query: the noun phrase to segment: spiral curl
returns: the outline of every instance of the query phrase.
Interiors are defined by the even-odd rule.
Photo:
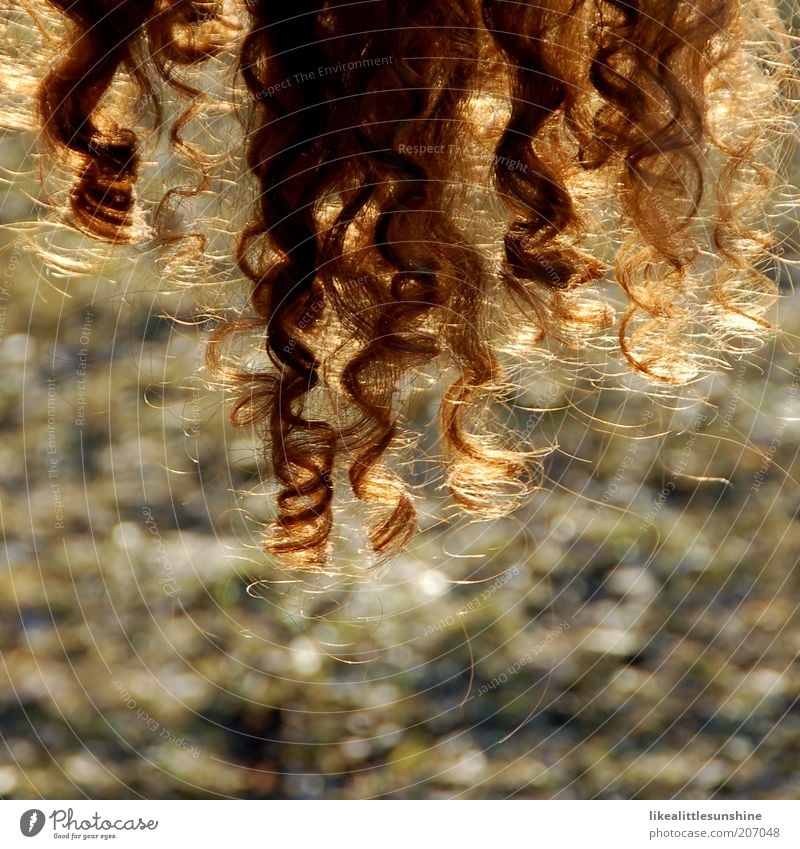
[[[77,228],[88,235],[112,242],[128,242],[135,237],[133,215],[135,204],[134,187],[138,174],[137,135],[132,129],[120,126],[102,113],[101,102],[117,73],[124,68],[143,90],[150,89],[139,53],[139,35],[154,9],[154,0],[90,2],[86,0],[51,0],[50,5],[66,16],[72,25],[65,50],[41,82],[38,92],[38,104],[43,137],[75,170],[76,176],[69,198],[71,220]]]

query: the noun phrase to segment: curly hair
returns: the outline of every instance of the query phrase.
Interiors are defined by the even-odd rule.
[[[564,351],[609,338],[631,369],[655,385],[685,385],[716,366],[721,355],[767,335],[778,286],[765,272],[777,248],[768,213],[784,138],[791,121],[792,53],[773,0],[383,0],[307,2],[287,7],[258,0],[30,1],[16,11],[46,29],[60,16],[68,25],[61,43],[44,38],[33,54],[53,53],[47,74],[31,61],[40,138],[73,179],[62,205],[71,224],[87,236],[115,244],[155,240],[177,268],[209,252],[203,232],[178,232],[173,225],[183,201],[208,193],[215,160],[183,134],[213,103],[201,68],[211,56],[231,65],[228,100],[242,120],[241,158],[255,195],[231,256],[249,284],[249,308],[220,322],[208,348],[209,364],[238,387],[232,421],[260,431],[278,492],[276,519],[265,535],[266,549],[287,566],[316,571],[328,569],[335,493],[346,481],[364,508],[369,547],[380,557],[402,549],[416,528],[416,506],[398,467],[398,449],[406,443],[402,409],[415,377],[428,369],[451,382],[441,392],[439,430],[449,491],[460,508],[481,517],[503,516],[538,486],[543,452],[510,447],[491,419],[509,392],[500,336],[517,333],[529,350]],[[168,142],[196,178],[192,185],[170,188],[150,210],[136,198],[137,179],[144,173],[137,131],[136,97],[153,103],[158,126],[167,103],[174,112]],[[230,365],[232,337],[256,330],[267,354],[261,365]],[[21,51],[5,64],[17,96]],[[622,316],[614,310],[613,284],[625,295]],[[482,217],[470,214],[481,194]]]

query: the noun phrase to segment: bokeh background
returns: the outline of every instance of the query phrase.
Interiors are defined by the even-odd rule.
[[[0,141],[0,483],[3,544],[0,567],[0,796],[60,798],[797,798],[800,794],[800,489],[799,304],[794,287],[797,234],[790,220],[783,220],[786,264],[780,268],[779,334],[765,348],[722,366],[714,378],[670,396],[581,388],[558,366],[528,378],[511,408],[519,440],[559,445],[547,460],[544,489],[509,519],[477,524],[456,515],[430,462],[434,401],[422,391],[410,411],[421,445],[415,476],[423,528],[406,553],[355,582],[293,582],[271,569],[258,548],[258,521],[270,510],[250,435],[227,427],[224,392],[208,387],[202,352],[208,331],[190,289],[163,287],[152,256],[111,260],[89,276],[45,266],[30,244],[41,239],[32,138],[9,132]],[[357,508],[343,503],[337,560],[363,566]]]

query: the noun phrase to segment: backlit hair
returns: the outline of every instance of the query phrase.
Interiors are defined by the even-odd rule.
[[[490,412],[509,392],[503,349],[561,351],[611,343],[631,369],[656,385],[685,385],[768,332],[777,284],[766,274],[776,243],[767,216],[781,148],[790,123],[791,54],[773,0],[381,0],[312,2],[119,0],[20,1],[6,25],[5,124],[18,126],[34,114],[50,173],[58,162],[70,176],[62,207],[71,226],[106,243],[158,243],[170,269],[207,268],[217,260],[202,221],[180,228],[182,204],[212,192],[217,158],[191,126],[226,103],[240,119],[242,160],[255,192],[230,260],[250,282],[250,308],[220,323],[209,347],[209,361],[221,376],[239,386],[233,420],[261,431],[278,491],[276,520],[266,535],[266,549],[288,566],[323,571],[329,559],[334,491],[345,473],[354,494],[364,504],[369,544],[378,556],[400,550],[415,530],[415,506],[394,458],[403,441],[402,404],[416,375],[433,372],[449,380],[441,394],[439,425],[448,488],[455,502],[471,514],[490,518],[511,511],[538,483],[540,460],[536,450],[512,450],[492,425]],[[170,110],[166,139],[192,179],[149,204],[137,199],[137,185],[157,167],[141,155],[142,114],[149,111],[159,125]],[[268,359],[233,362],[229,343],[243,331],[260,333]],[[227,65],[237,70],[220,90],[219,70]],[[613,288],[624,293],[623,311],[614,310]]]

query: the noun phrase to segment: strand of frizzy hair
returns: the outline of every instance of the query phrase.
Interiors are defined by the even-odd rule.
[[[606,104],[596,113],[593,124],[594,148],[585,161],[590,168],[617,157],[623,162],[621,198],[640,234],[676,267],[688,261],[674,228],[695,215],[703,192],[702,160],[705,128],[704,80],[710,69],[708,44],[729,29],[736,5],[730,0],[681,1],[667,4],[652,0],[599,0],[618,17],[599,29],[598,42],[588,77]],[[677,222],[666,222],[653,203],[653,195],[658,193],[676,215]],[[685,206],[682,217],[678,206]]]
[[[332,478],[336,434],[327,422],[305,415],[306,399],[319,382],[318,359],[302,337],[321,312],[322,291],[315,281],[319,263],[314,207],[321,175],[319,170],[328,159],[322,130],[327,110],[323,82],[309,78],[305,85],[281,88],[279,83],[317,67],[322,61],[316,26],[321,4],[298,2],[290,12],[283,6],[252,1],[246,4],[252,22],[241,48],[240,71],[253,100],[255,122],[247,141],[246,162],[258,185],[258,214],[242,235],[238,249],[239,265],[253,283],[252,304],[265,323],[267,352],[278,373],[265,372],[255,376],[251,392],[234,408],[234,419],[242,424],[267,422],[272,470],[281,489],[277,497],[278,516],[266,547],[278,558],[302,563],[309,569],[324,567],[331,526]],[[263,246],[265,236],[280,258],[265,268]],[[276,91],[272,99],[262,96],[267,91]]]
[[[189,82],[180,72],[182,68],[196,66],[208,59],[218,55],[229,46],[236,29],[234,22],[223,17],[220,0],[159,0],[155,13],[147,23],[145,30],[153,64],[160,77],[181,97],[188,100],[188,104],[172,123],[169,130],[169,140],[174,150],[178,151],[189,164],[194,165],[199,173],[199,179],[196,185],[173,187],[166,191],[154,213],[154,228],[162,244],[183,245],[182,258],[188,249],[196,256],[201,256],[207,244],[203,233],[173,233],[171,229],[174,208],[184,199],[198,196],[209,187],[211,180],[208,158],[198,146],[183,138],[183,130],[208,102],[208,97],[200,87]]]
[[[342,209],[325,247],[332,259],[339,239],[346,238],[368,201],[375,201],[379,208],[363,238],[362,264],[356,260],[352,273],[363,282],[358,289],[361,347],[344,367],[340,383],[359,417],[346,434],[349,459],[349,478],[354,494],[368,506],[368,535],[372,549],[380,554],[401,546],[415,529],[415,509],[402,481],[382,460],[397,434],[393,400],[401,377],[409,369],[437,356],[441,346],[434,335],[419,328],[420,321],[440,299],[436,260],[425,246],[398,235],[422,209],[436,215],[428,169],[419,159],[399,151],[413,135],[415,123],[429,118],[434,92],[424,71],[426,51],[419,48],[432,42],[422,1],[403,5],[410,27],[390,27],[400,5],[393,0],[359,12],[360,22],[345,5],[338,16],[343,30],[372,31],[367,38],[368,55],[389,58],[388,63],[362,69],[358,65],[345,83],[348,91],[357,92],[344,112],[353,120],[350,131],[357,149],[347,152],[362,157],[364,183],[372,188]],[[392,278],[387,286],[384,272],[373,272],[377,254]],[[333,46],[349,53],[360,43],[358,39]],[[339,286],[348,286],[346,276]]]
[[[615,160],[621,164],[619,199],[623,210],[635,229],[639,246],[622,245],[614,270],[631,303],[619,326],[620,349],[634,368],[662,380],[672,381],[671,367],[654,368],[665,347],[666,340],[636,354],[631,349],[627,335],[629,325],[640,310],[656,319],[658,332],[681,327],[682,310],[672,305],[673,297],[683,289],[689,268],[699,250],[688,224],[696,217],[704,192],[704,160],[707,152],[705,80],[712,68],[713,41],[729,31],[738,4],[728,0],[664,3],[654,0],[598,0],[610,18],[599,34],[588,78],[605,103],[595,114],[592,131],[595,141],[590,150],[585,151],[587,168]],[[663,283],[657,288],[647,283],[656,274]],[[658,260],[667,265],[660,270]]]
[[[135,55],[136,41],[153,10],[155,0],[132,0],[120,3],[112,0],[49,0],[50,4],[71,20],[72,28],[66,49],[38,87],[38,104],[44,141],[52,144],[77,174],[69,199],[72,221],[77,228],[90,235],[109,241],[123,242],[133,239],[134,186],[138,168],[137,139],[133,130],[112,124],[109,120],[99,121],[98,106],[120,68],[124,67],[143,89],[148,89],[147,80]]]
[[[492,334],[488,306],[494,297],[484,259],[445,218],[441,223],[446,235],[447,274],[451,282],[451,296],[443,329],[447,352],[459,374],[444,393],[439,413],[439,425],[444,451],[447,487],[453,499],[463,510],[481,518],[497,517],[511,512],[532,489],[530,483],[541,471],[541,465],[535,459],[535,452],[502,448],[489,430],[490,421],[481,422],[483,432],[476,432],[472,421],[474,409],[481,403],[488,408],[504,390],[504,375],[490,342]],[[473,83],[476,76],[472,63],[459,65],[451,84],[443,93],[446,113],[460,105],[461,91]],[[482,31],[477,7],[474,25],[476,32]],[[457,139],[451,138],[448,142],[457,150]],[[453,105],[447,103],[454,98],[459,99]],[[459,321],[447,320],[458,315]]]
[[[781,249],[773,229],[763,217],[764,203],[775,189],[776,173],[771,163],[783,159],[787,144],[793,145],[796,134],[795,119],[782,108],[774,109],[775,103],[797,102],[797,76],[782,60],[792,50],[791,43],[774,8],[758,9],[758,14],[740,9],[731,33],[716,49],[716,62],[730,67],[729,73],[738,82],[746,72],[750,82],[733,93],[739,111],[743,113],[727,133],[714,133],[713,143],[728,157],[716,182],[717,217],[712,243],[721,260],[721,267],[715,277],[712,295],[718,318],[716,328],[729,337],[736,337],[744,327],[757,338],[774,327],[765,313],[775,302],[778,291],[776,281],[765,272]],[[759,47],[758,54],[743,49],[744,38],[755,40]]]
[[[464,253],[474,253],[451,223],[446,210],[447,179],[459,134],[460,108],[470,93],[469,83],[475,73],[477,49],[474,14],[469,3],[447,3],[451,27],[442,37],[438,29],[443,3],[384,3],[383,19],[371,22],[376,28],[372,56],[393,58],[371,75],[370,85],[357,88],[368,93],[359,99],[360,125],[357,132],[367,159],[370,182],[378,185],[379,209],[369,244],[389,270],[388,285],[379,286],[372,307],[366,344],[344,369],[342,381],[348,395],[365,417],[358,439],[349,438],[350,481],[356,496],[374,508],[368,532],[372,549],[381,554],[403,546],[415,528],[415,511],[402,479],[388,469],[382,459],[398,434],[393,401],[404,375],[441,354],[445,327],[451,324],[458,290],[466,292],[465,300],[481,301],[480,268],[463,260]],[[427,158],[411,153],[421,143],[440,152]],[[401,7],[408,26],[390,27]],[[468,336],[474,329],[468,322],[459,331]]]
[[[523,291],[534,307],[546,294],[547,309],[543,318],[541,306],[536,311],[547,330],[558,331],[558,319],[566,318],[561,293],[603,276],[603,264],[576,248],[581,235],[581,223],[569,191],[558,171],[559,151],[549,152],[543,132],[550,121],[569,113],[579,94],[576,69],[581,67],[579,27],[586,28],[582,16],[583,0],[566,0],[544,4],[535,0],[511,3],[506,0],[482,0],[483,21],[508,64],[510,77],[511,114],[496,147],[494,178],[503,199],[516,216],[505,236],[506,281],[519,291],[518,281],[530,281],[537,285]]]

